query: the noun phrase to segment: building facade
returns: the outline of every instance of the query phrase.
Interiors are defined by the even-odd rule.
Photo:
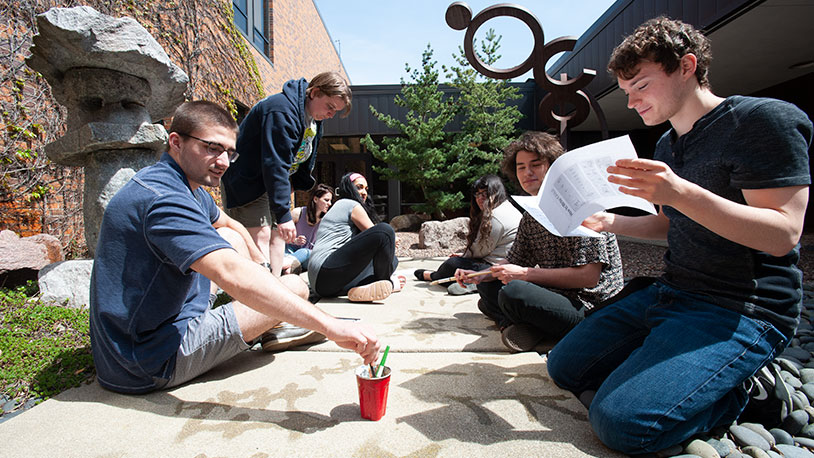
[[[90,6],[105,14],[116,17],[128,16],[139,22],[161,45],[174,63],[186,72],[190,80],[186,95],[187,100],[212,100],[229,108],[237,119],[261,98],[279,91],[287,80],[303,77],[309,79],[322,71],[337,71],[347,78],[347,74],[313,0],[180,0],[173,2],[118,0],[51,1],[47,0],[0,0],[4,20],[0,27],[0,69],[4,77],[0,83],[0,111],[2,118],[0,149],[0,230],[11,230],[22,236],[43,232],[58,236],[71,255],[83,253],[82,193],[83,173],[81,168],[68,168],[49,163],[43,151],[44,145],[60,137],[66,118],[65,110],[53,100],[47,81],[24,65],[36,28],[35,15],[54,7]]]

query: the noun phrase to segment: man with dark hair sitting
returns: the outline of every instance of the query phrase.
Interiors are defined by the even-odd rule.
[[[168,140],[168,150],[155,165],[142,169],[111,200],[103,217],[91,282],[90,328],[92,351],[100,385],[108,389],[126,393],[141,393],[178,386],[250,347],[251,343],[283,321],[308,329],[292,338],[284,338],[282,333],[274,332],[268,337],[285,341],[276,348],[327,338],[360,354],[367,365],[375,360],[380,344],[372,331],[359,323],[334,319],[307,301],[308,288],[298,276],[276,277],[260,264],[267,262],[243,226],[220,211],[203,186],[217,186],[229,164],[236,159],[235,145],[238,127],[230,114],[214,103],[199,101],[183,103],[175,112]],[[210,280],[227,292],[236,301],[210,309]]]

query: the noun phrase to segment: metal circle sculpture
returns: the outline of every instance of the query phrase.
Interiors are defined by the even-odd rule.
[[[607,138],[607,125],[597,102],[583,90],[597,74],[592,69],[583,69],[578,76],[568,79],[564,73],[559,80],[551,78],[545,71],[546,62],[558,53],[572,51],[577,40],[573,37],[560,37],[545,44],[542,26],[532,12],[521,6],[509,4],[499,4],[488,7],[473,17],[471,8],[464,2],[457,1],[451,4],[445,14],[447,25],[456,30],[466,30],[464,41],[464,54],[471,65],[479,72],[488,77],[499,79],[511,79],[532,70],[536,84],[548,92],[537,107],[540,118],[549,126],[559,130],[561,136],[568,129],[575,127],[586,120],[593,106],[602,127],[603,137]],[[512,17],[523,22],[530,30],[534,39],[534,45],[530,54],[520,65],[505,69],[497,69],[483,63],[474,51],[474,37],[477,30],[490,19],[503,16]],[[557,108],[563,109],[570,106],[574,108],[572,113],[567,115],[556,113]]]

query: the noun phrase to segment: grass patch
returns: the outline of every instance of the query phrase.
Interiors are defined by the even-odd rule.
[[[38,287],[34,281],[13,289],[0,288],[0,390],[5,397],[16,401],[17,409],[32,400],[41,401],[93,378],[95,373],[90,348],[89,325],[89,314],[87,310],[80,310],[42,302],[37,299]]]

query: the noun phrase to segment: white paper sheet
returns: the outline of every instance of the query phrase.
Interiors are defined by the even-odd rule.
[[[608,182],[607,167],[624,158],[636,158],[637,154],[628,136],[623,136],[596,143],[565,153],[552,164],[547,173],[537,196],[513,196],[513,199],[527,211],[551,233],[560,236],[599,236],[599,234],[581,225],[585,218],[605,209],[617,207],[632,207],[656,215],[655,207],[649,202],[641,198],[621,193],[616,185]]]

